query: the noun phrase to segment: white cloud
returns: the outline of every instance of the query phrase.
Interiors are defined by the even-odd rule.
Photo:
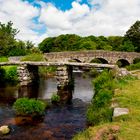
[[[35,24],[32,19],[37,16],[39,15],[39,9],[38,9],[35,7],[34,7],[26,1],[24,2],[21,0],[0,0],[0,21],[3,23],[7,23],[8,21],[12,21],[15,28],[21,29],[20,30],[20,31],[17,37],[17,38],[25,40],[32,40],[32,41],[36,40],[38,34],[31,29],[34,28],[39,25],[37,25]]]
[[[63,11],[51,3],[45,3],[40,0],[36,1],[42,6],[39,8],[33,6],[29,3],[21,0],[0,0],[0,21],[5,22],[10,20],[14,23],[15,27],[20,28],[20,33],[18,36],[18,38],[26,40],[29,39],[33,41],[38,42],[42,39],[48,36],[55,36],[61,34],[73,33],[78,34],[83,36],[90,35],[106,35],[104,36],[113,35],[124,35],[128,29],[136,20],[140,20],[140,0],[117,0],[119,1],[113,0],[88,0],[90,7],[86,4],[80,4],[81,0],[76,0],[72,2],[72,8],[68,10]],[[46,32],[40,36],[34,29],[38,29],[42,28],[42,24],[47,28]],[[38,16],[39,24],[35,23],[32,19]]]
[[[140,19],[140,1],[138,0],[123,0],[119,1],[113,0],[89,0],[90,5],[91,3],[91,8],[88,7],[88,5],[77,2],[76,1],[72,3],[72,7],[71,9],[66,11],[62,11],[59,9],[57,9],[54,5],[50,4],[42,6],[41,11],[40,21],[47,25],[47,29],[48,27],[47,34],[50,36],[55,36],[60,34],[73,33],[78,34],[83,36],[90,35],[106,35],[104,36],[113,35],[124,35],[125,33],[128,29],[136,20]],[[98,10],[96,10],[96,5],[100,5]]]

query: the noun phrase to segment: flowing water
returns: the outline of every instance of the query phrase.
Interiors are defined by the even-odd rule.
[[[83,130],[87,127],[86,124],[86,116],[85,116],[87,105],[90,101],[93,95],[93,89],[91,85],[91,78],[89,77],[84,78],[82,77],[82,73],[74,73],[75,85],[72,103],[68,105],[58,106],[53,106],[48,109],[46,109],[45,116],[45,117],[39,120],[37,119],[33,121],[31,118],[17,117],[15,115],[13,110],[12,109],[12,105],[15,100],[16,99],[20,97],[32,97],[47,100],[45,99],[50,99],[52,94],[57,91],[56,81],[55,78],[50,78],[47,80],[40,80],[40,84],[38,86],[30,87],[31,88],[18,89],[18,87],[12,87],[0,88],[0,125],[9,125],[11,129],[11,131],[9,135],[3,136],[0,135],[0,139],[5,140],[10,140],[8,139],[17,140],[70,140],[77,133]]]

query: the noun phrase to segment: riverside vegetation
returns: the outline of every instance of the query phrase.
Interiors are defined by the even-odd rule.
[[[140,114],[140,108],[139,106],[140,102],[140,98],[139,94],[140,88],[139,86],[140,82],[137,78],[129,75],[128,76],[113,78],[111,73],[105,72],[104,72],[98,77],[93,82],[93,83],[95,87],[95,96],[92,100],[92,102],[87,112],[87,121],[88,121],[90,125],[88,129],[76,135],[73,139],[74,140],[98,140],[96,139],[107,140],[109,139],[114,140],[139,140],[140,134],[139,135],[140,128],[139,130],[140,120],[139,118]],[[123,115],[117,117],[113,117],[111,105],[112,101],[113,102],[117,103],[119,107],[126,108],[130,109],[129,110],[129,114]]]
[[[22,116],[32,116],[30,117],[41,116],[45,114],[45,112],[46,104],[43,102],[39,100],[26,98],[19,98],[19,100],[18,98],[14,104],[13,103],[13,108],[15,111],[17,115]]]

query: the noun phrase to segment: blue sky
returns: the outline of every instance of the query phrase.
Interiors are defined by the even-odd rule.
[[[53,4],[58,8],[64,11],[69,9],[72,8],[72,5],[71,5],[74,0],[42,0],[43,2],[48,3],[48,2]],[[82,0],[78,1],[82,4],[85,3],[85,4],[89,4],[87,0]],[[31,3],[31,4],[35,2],[37,0],[25,0],[23,1],[27,1]],[[36,5],[36,4],[35,3],[35,5]],[[38,5],[37,4],[37,6],[38,6]]]
[[[57,36],[61,34],[76,34],[82,36],[94,35],[97,36],[102,35],[106,36],[119,35],[123,36],[125,33],[136,20],[140,20],[140,0],[83,0],[0,0],[0,22],[5,23],[12,21],[15,28],[18,28],[20,31],[18,35],[17,34],[17,39],[28,40],[32,41],[37,44],[47,37]]]

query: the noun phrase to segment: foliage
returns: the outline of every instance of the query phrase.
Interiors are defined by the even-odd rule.
[[[130,65],[125,68],[128,70],[135,70],[140,69],[140,61],[139,63],[133,64]]]
[[[34,99],[22,98],[18,98],[20,99],[17,99],[15,103],[14,102],[13,107],[17,115],[24,116],[29,116],[27,115],[32,116],[37,116],[44,115],[45,111],[45,107],[46,107],[44,103],[44,102]]]
[[[47,67],[39,67],[39,74],[44,77],[45,76],[54,76],[57,69],[57,67],[55,66],[49,66]]]
[[[8,62],[8,58],[3,56],[4,57],[0,57],[0,62]]]
[[[51,98],[51,102],[54,103],[60,102],[60,96],[55,93],[54,93]]]
[[[2,84],[17,84],[18,80],[17,71],[17,66],[4,66],[0,68],[0,82],[2,82]]]
[[[115,79],[118,82],[115,82],[117,86],[117,90],[115,90],[115,93],[113,97],[113,101],[117,103],[118,103],[119,107],[122,108],[128,108],[129,110],[129,114],[120,116],[113,118],[111,124],[110,122],[106,123],[106,122],[96,126],[92,127],[90,127],[83,132],[80,133],[74,137],[74,140],[84,140],[98,138],[97,136],[102,135],[103,130],[110,130],[111,126],[112,128],[117,128],[118,126],[119,133],[115,134],[116,137],[117,135],[117,139],[133,140],[131,139],[139,140],[140,135],[139,131],[140,119],[140,105],[139,107],[140,102],[140,98],[139,94],[140,88],[140,80],[136,79],[133,77],[129,75],[129,76],[122,77]],[[93,111],[92,106],[90,109],[89,107],[89,112],[91,112],[90,119],[92,123],[94,118],[96,120],[93,115]],[[123,85],[121,87],[121,89],[119,85]],[[101,139],[104,139],[104,137],[101,137]],[[125,82],[127,83],[123,84],[125,80]],[[100,116],[97,117],[100,119]],[[115,130],[117,129],[113,129]],[[95,115],[96,117],[96,114]]]
[[[30,41],[28,41],[24,42],[20,40],[16,40],[16,36],[19,32],[19,30],[14,28],[13,29],[13,24],[10,20],[7,24],[2,24],[0,21],[0,56],[22,56],[28,54],[26,53],[31,53],[31,51],[34,47],[34,44]]]
[[[96,79],[91,82],[93,83],[95,90],[95,94],[97,91],[97,94],[99,90],[102,89],[106,88],[107,89],[112,89],[113,87],[113,76],[111,72],[103,71],[101,75],[99,75]]]
[[[119,51],[133,52],[135,51],[135,50],[134,46],[130,40],[126,40],[128,41],[124,41],[123,44],[122,43],[119,47]]]
[[[134,45],[135,51],[140,52],[140,21],[136,21],[130,28],[126,33],[125,36],[126,39],[130,40],[133,44]]]
[[[99,76],[99,72],[100,73],[96,68],[92,68],[89,72],[89,74],[91,77],[95,77]]]
[[[5,76],[5,81],[8,83],[17,83],[18,81],[17,70],[17,66],[5,66],[4,68],[6,73]]]
[[[107,107],[97,108],[99,109],[94,110],[92,106],[90,106],[87,111],[87,119],[89,124],[92,125],[97,125],[103,123],[110,122],[112,119],[112,109]]]
[[[19,31],[18,30],[13,28],[13,26],[12,28],[13,24],[11,21],[6,24],[2,24],[0,21],[0,55],[7,55],[7,54],[11,47],[13,47],[13,45],[15,42],[15,37]]]
[[[93,97],[91,104],[88,109],[87,112],[87,120],[90,125],[96,125],[104,122],[108,122],[111,121],[112,115],[112,109],[110,108],[111,102],[111,100],[113,96],[114,86],[114,82],[112,73],[107,71],[103,71],[93,82],[94,87],[95,91],[95,95]]]
[[[32,53],[34,54],[30,54],[23,57],[21,61],[45,61],[43,54],[39,53]]]

